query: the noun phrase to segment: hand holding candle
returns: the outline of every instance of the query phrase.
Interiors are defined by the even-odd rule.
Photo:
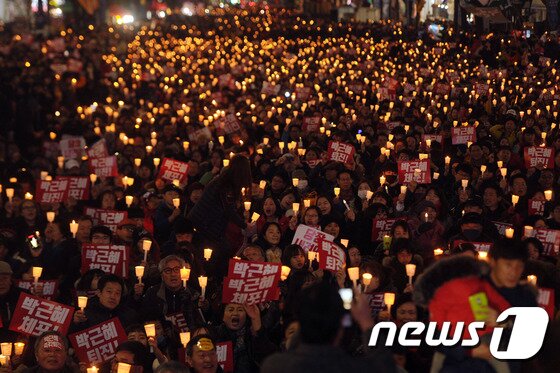
[[[412,279],[415,274],[416,269],[416,265],[414,264],[406,264],[406,273],[409,279],[409,285],[412,285]]]
[[[190,332],[180,332],[180,336],[181,342],[184,348],[186,348],[191,339]]]
[[[281,269],[281,280],[284,281],[287,279],[291,271],[291,268],[287,266],[282,266]]]
[[[184,267],[180,269],[180,275],[181,279],[183,282],[183,287],[186,288],[187,286],[187,281],[189,280],[190,276],[190,272],[191,272],[190,268]]]
[[[73,235],[74,239],[75,238],[77,233],[79,224],[74,221],[76,220],[72,220],[72,222],[70,224],[70,230]]]
[[[389,314],[390,314],[391,310],[391,306],[395,303],[395,293],[384,293],[384,302],[387,306]]]
[[[42,267],[32,267],[32,277],[33,275],[35,285],[37,285],[42,273],[43,269]]]
[[[205,248],[204,251],[204,257],[206,261],[209,261],[212,255],[212,249],[208,248]]]
[[[350,267],[346,270],[348,270],[349,279],[353,282],[353,285],[356,290],[357,287],[357,282],[359,279],[360,278],[359,273],[359,267]]]
[[[88,297],[86,296],[78,296],[78,306],[82,312],[84,311],[87,305],[88,301]]]
[[[149,252],[151,248],[152,242],[151,240],[143,240],[142,247],[143,247],[144,255],[144,262],[147,262],[147,258],[148,252]]]
[[[135,266],[135,274],[138,279],[139,284],[142,284],[142,278],[144,274],[145,268],[144,266]]]
[[[205,276],[199,276],[199,284],[201,288],[202,292],[201,293],[201,298],[204,299],[205,297],[205,293],[207,285],[208,278]]]

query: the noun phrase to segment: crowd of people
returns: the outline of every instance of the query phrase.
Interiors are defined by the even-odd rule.
[[[103,372],[338,372],[342,371],[419,372],[553,372],[558,365],[556,311],[558,307],[560,230],[559,38],[553,35],[534,36],[456,33],[450,24],[441,34],[412,35],[398,23],[338,23],[285,12],[220,11],[205,17],[164,20],[143,25],[63,30],[48,37],[4,31],[0,36],[0,209],[0,343],[13,342],[13,351],[3,344],[0,372],[96,373],[66,338],[116,318],[128,337],[97,367]],[[379,321],[393,321],[400,327],[410,321],[485,321],[490,329],[501,311],[513,306],[546,308],[551,318],[550,333],[536,359],[504,362],[493,358],[485,341],[476,347],[368,346],[370,329]],[[230,261],[278,264],[283,268],[276,296],[260,302],[223,302],[223,284],[231,272]],[[14,322],[26,295],[73,307],[68,329],[26,333]],[[298,233],[304,227],[345,253],[333,268],[320,257],[323,240],[306,247]],[[98,250],[126,246],[125,267],[87,265]],[[76,184],[85,179],[85,185],[58,193],[50,187],[63,179]],[[351,305],[345,304],[338,291],[351,287],[355,295]],[[225,364],[220,347],[230,341],[232,365]],[[87,306],[80,305],[78,297],[87,297]],[[18,342],[26,347],[16,354]],[[155,325],[153,335],[145,325]]]

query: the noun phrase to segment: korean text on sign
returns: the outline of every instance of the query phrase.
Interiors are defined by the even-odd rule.
[[[341,269],[344,265],[346,261],[346,256],[344,250],[337,245],[332,242],[326,241],[321,241],[319,248],[319,268],[328,270],[332,272],[335,272]]]
[[[374,219],[372,226],[372,235],[371,237],[372,241],[382,241],[385,235],[389,235],[393,225],[398,219],[394,218],[388,219]]]
[[[116,232],[117,227],[119,223],[120,223],[128,217],[128,212],[126,211],[107,210],[88,207],[84,208],[84,214],[91,217],[94,225],[102,224],[110,228],[114,232]]]
[[[336,141],[330,141],[328,147],[328,159],[333,161],[345,163],[350,163],[349,161],[353,159],[355,151],[354,147],[350,144],[345,143]]]
[[[398,177],[399,183],[403,184],[407,184],[413,181],[419,184],[428,184],[431,182],[430,165],[430,159],[425,159],[423,160],[399,161],[398,164]]]
[[[64,201],[68,197],[69,189],[69,184],[68,180],[54,180],[50,181],[42,180],[38,180],[36,183],[36,201],[43,203],[59,203]]]
[[[107,156],[109,157],[97,158],[90,158],[89,163],[90,173],[95,174],[100,177],[114,177],[118,176],[117,156]]]
[[[177,179],[181,185],[185,185],[187,183],[188,173],[188,164],[184,162],[179,161],[169,158],[164,158],[159,172],[158,177],[159,178],[166,181],[172,182]]]
[[[320,240],[330,241],[332,242],[335,238],[331,235],[323,232],[314,228],[307,226],[301,223],[297,228],[293,239],[291,244],[297,244],[301,246],[306,253],[309,251],[317,251]]]
[[[556,230],[539,228],[534,230],[536,238],[540,240],[544,247],[544,253],[547,255],[555,255],[559,253],[560,249],[560,231]]]
[[[126,334],[118,318],[114,318],[79,332],[69,335],[69,340],[77,355],[80,361],[90,364],[97,364],[102,363],[111,359],[115,356],[116,349],[119,344],[127,340]]]
[[[554,168],[554,153],[553,148],[547,147],[526,147],[524,150],[524,159],[526,168],[535,167],[542,165],[543,168]]]
[[[66,305],[33,296],[25,293],[21,293],[14,314],[10,323],[9,329],[18,333],[30,336],[38,336],[47,331],[53,330],[58,331],[65,336],[67,332],[74,312],[73,308]]]
[[[127,247],[123,245],[102,245],[84,244],[82,247],[82,274],[92,269],[100,269],[107,273],[111,273],[123,277],[128,277],[129,251]]]
[[[256,262],[236,260],[231,259],[229,265],[228,277],[224,278],[222,303],[256,304],[271,300],[277,300],[279,296],[278,282],[280,278],[281,270],[281,265],[276,263]]]
[[[68,197],[71,197],[77,200],[85,200],[89,199],[89,186],[90,182],[88,176],[72,176],[74,177],[66,176],[57,176],[55,180],[59,180],[63,181],[64,180],[68,182]]]
[[[51,300],[55,295],[56,291],[58,287],[58,281],[54,280],[39,280],[38,283],[42,288],[42,297],[46,299]],[[23,280],[16,281],[16,286],[21,289],[27,290],[29,291],[32,287],[34,285],[34,281],[32,280],[27,281]]]
[[[475,127],[471,126],[465,127],[456,127],[452,128],[452,144],[454,145],[467,144],[468,142],[475,143],[477,138],[476,135],[476,131]]]

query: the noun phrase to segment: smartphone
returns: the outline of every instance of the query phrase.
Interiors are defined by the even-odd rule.
[[[344,307],[346,310],[350,310],[353,297],[353,290],[349,288],[342,288],[344,289],[339,289],[339,294],[343,302]]]
[[[527,39],[531,37],[531,30],[525,30],[525,38]]]

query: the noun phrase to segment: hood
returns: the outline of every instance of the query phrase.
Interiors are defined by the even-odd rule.
[[[429,268],[421,275],[418,278],[414,286],[413,298],[416,304],[426,308],[438,289],[447,282],[455,279],[473,276],[483,277],[489,272],[489,268],[487,264],[476,259],[461,255],[457,255],[449,258],[441,259]]]

